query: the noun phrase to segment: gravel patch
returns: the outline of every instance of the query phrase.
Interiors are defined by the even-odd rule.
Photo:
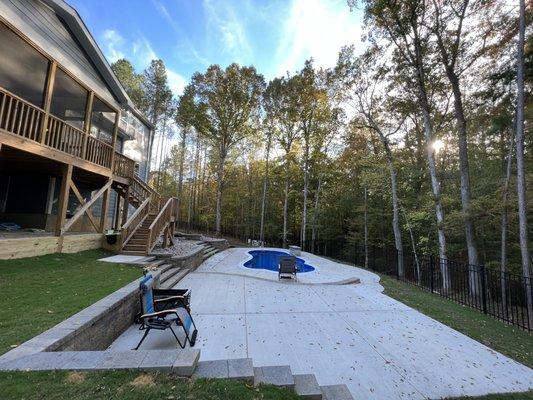
[[[198,243],[198,241],[186,240],[178,238],[174,238],[175,245],[166,248],[162,248],[162,241],[158,242],[152,252],[156,254],[171,254],[175,256],[181,256],[192,253],[201,247]]]

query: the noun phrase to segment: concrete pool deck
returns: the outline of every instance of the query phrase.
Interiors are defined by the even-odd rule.
[[[241,266],[249,258],[248,249],[235,248],[224,251],[210,258],[181,281],[178,286],[192,288],[192,310],[199,332],[196,348],[201,350],[200,361],[225,359],[252,358],[254,366],[289,365],[294,374],[315,374],[319,385],[346,384],[355,398],[376,399],[415,399],[481,395],[491,393],[528,391],[533,388],[533,370],[506,357],[454,330],[383,294],[378,275],[305,253],[301,257],[318,270],[299,275],[299,284],[277,283],[277,272],[247,269]],[[175,349],[176,343],[170,332],[151,332],[141,349]],[[132,326],[110,346],[111,351],[131,349],[141,337],[136,325]],[[358,277],[362,283],[354,285],[336,285],[330,283]]]

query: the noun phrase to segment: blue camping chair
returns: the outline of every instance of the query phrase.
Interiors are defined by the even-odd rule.
[[[151,273],[143,277],[140,283],[141,301],[142,313],[137,319],[140,324],[139,330],[146,330],[140,341],[134,350],[138,349],[148,334],[152,329],[161,330],[170,329],[181,348],[185,348],[187,340],[192,348],[195,344],[197,333],[196,326],[190,313],[190,290],[160,289],[154,289],[154,280]],[[173,322],[178,327],[182,327],[185,334],[185,339],[182,344],[172,327]]]

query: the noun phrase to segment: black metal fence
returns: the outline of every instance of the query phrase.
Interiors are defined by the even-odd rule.
[[[517,274],[469,264],[463,262],[440,258],[430,254],[418,254],[411,251],[398,251],[392,246],[361,245],[342,239],[337,240],[323,240],[305,242],[304,249],[314,254],[331,258],[387,275],[420,287],[433,293],[454,301],[529,331],[533,331],[533,319],[531,303],[533,296],[533,279]],[[176,223],[181,230],[215,234],[214,227],[206,224],[182,221]],[[229,230],[222,226],[222,235],[247,242],[248,234],[232,226]],[[282,246],[281,240],[267,240],[267,246]]]
[[[531,308],[531,300],[533,296],[533,279],[517,274],[465,263],[441,258],[431,255],[397,251],[394,247],[377,246],[373,245],[364,246],[341,240],[337,241],[329,240],[306,244],[305,248],[314,254],[335,259],[369,269],[376,272],[391,276],[467,306],[529,331],[533,331]]]

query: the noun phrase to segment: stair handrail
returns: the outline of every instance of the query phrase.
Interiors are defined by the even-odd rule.
[[[139,207],[126,222],[122,227],[121,232],[121,250],[128,241],[129,241],[136,231],[141,225],[146,217],[148,216],[150,208],[149,206],[150,202],[150,197],[147,197]]]
[[[160,210],[158,214],[148,229],[148,239],[146,248],[148,254],[154,247],[159,236],[168,223],[170,223],[173,210],[174,198],[170,197],[165,204]]]

